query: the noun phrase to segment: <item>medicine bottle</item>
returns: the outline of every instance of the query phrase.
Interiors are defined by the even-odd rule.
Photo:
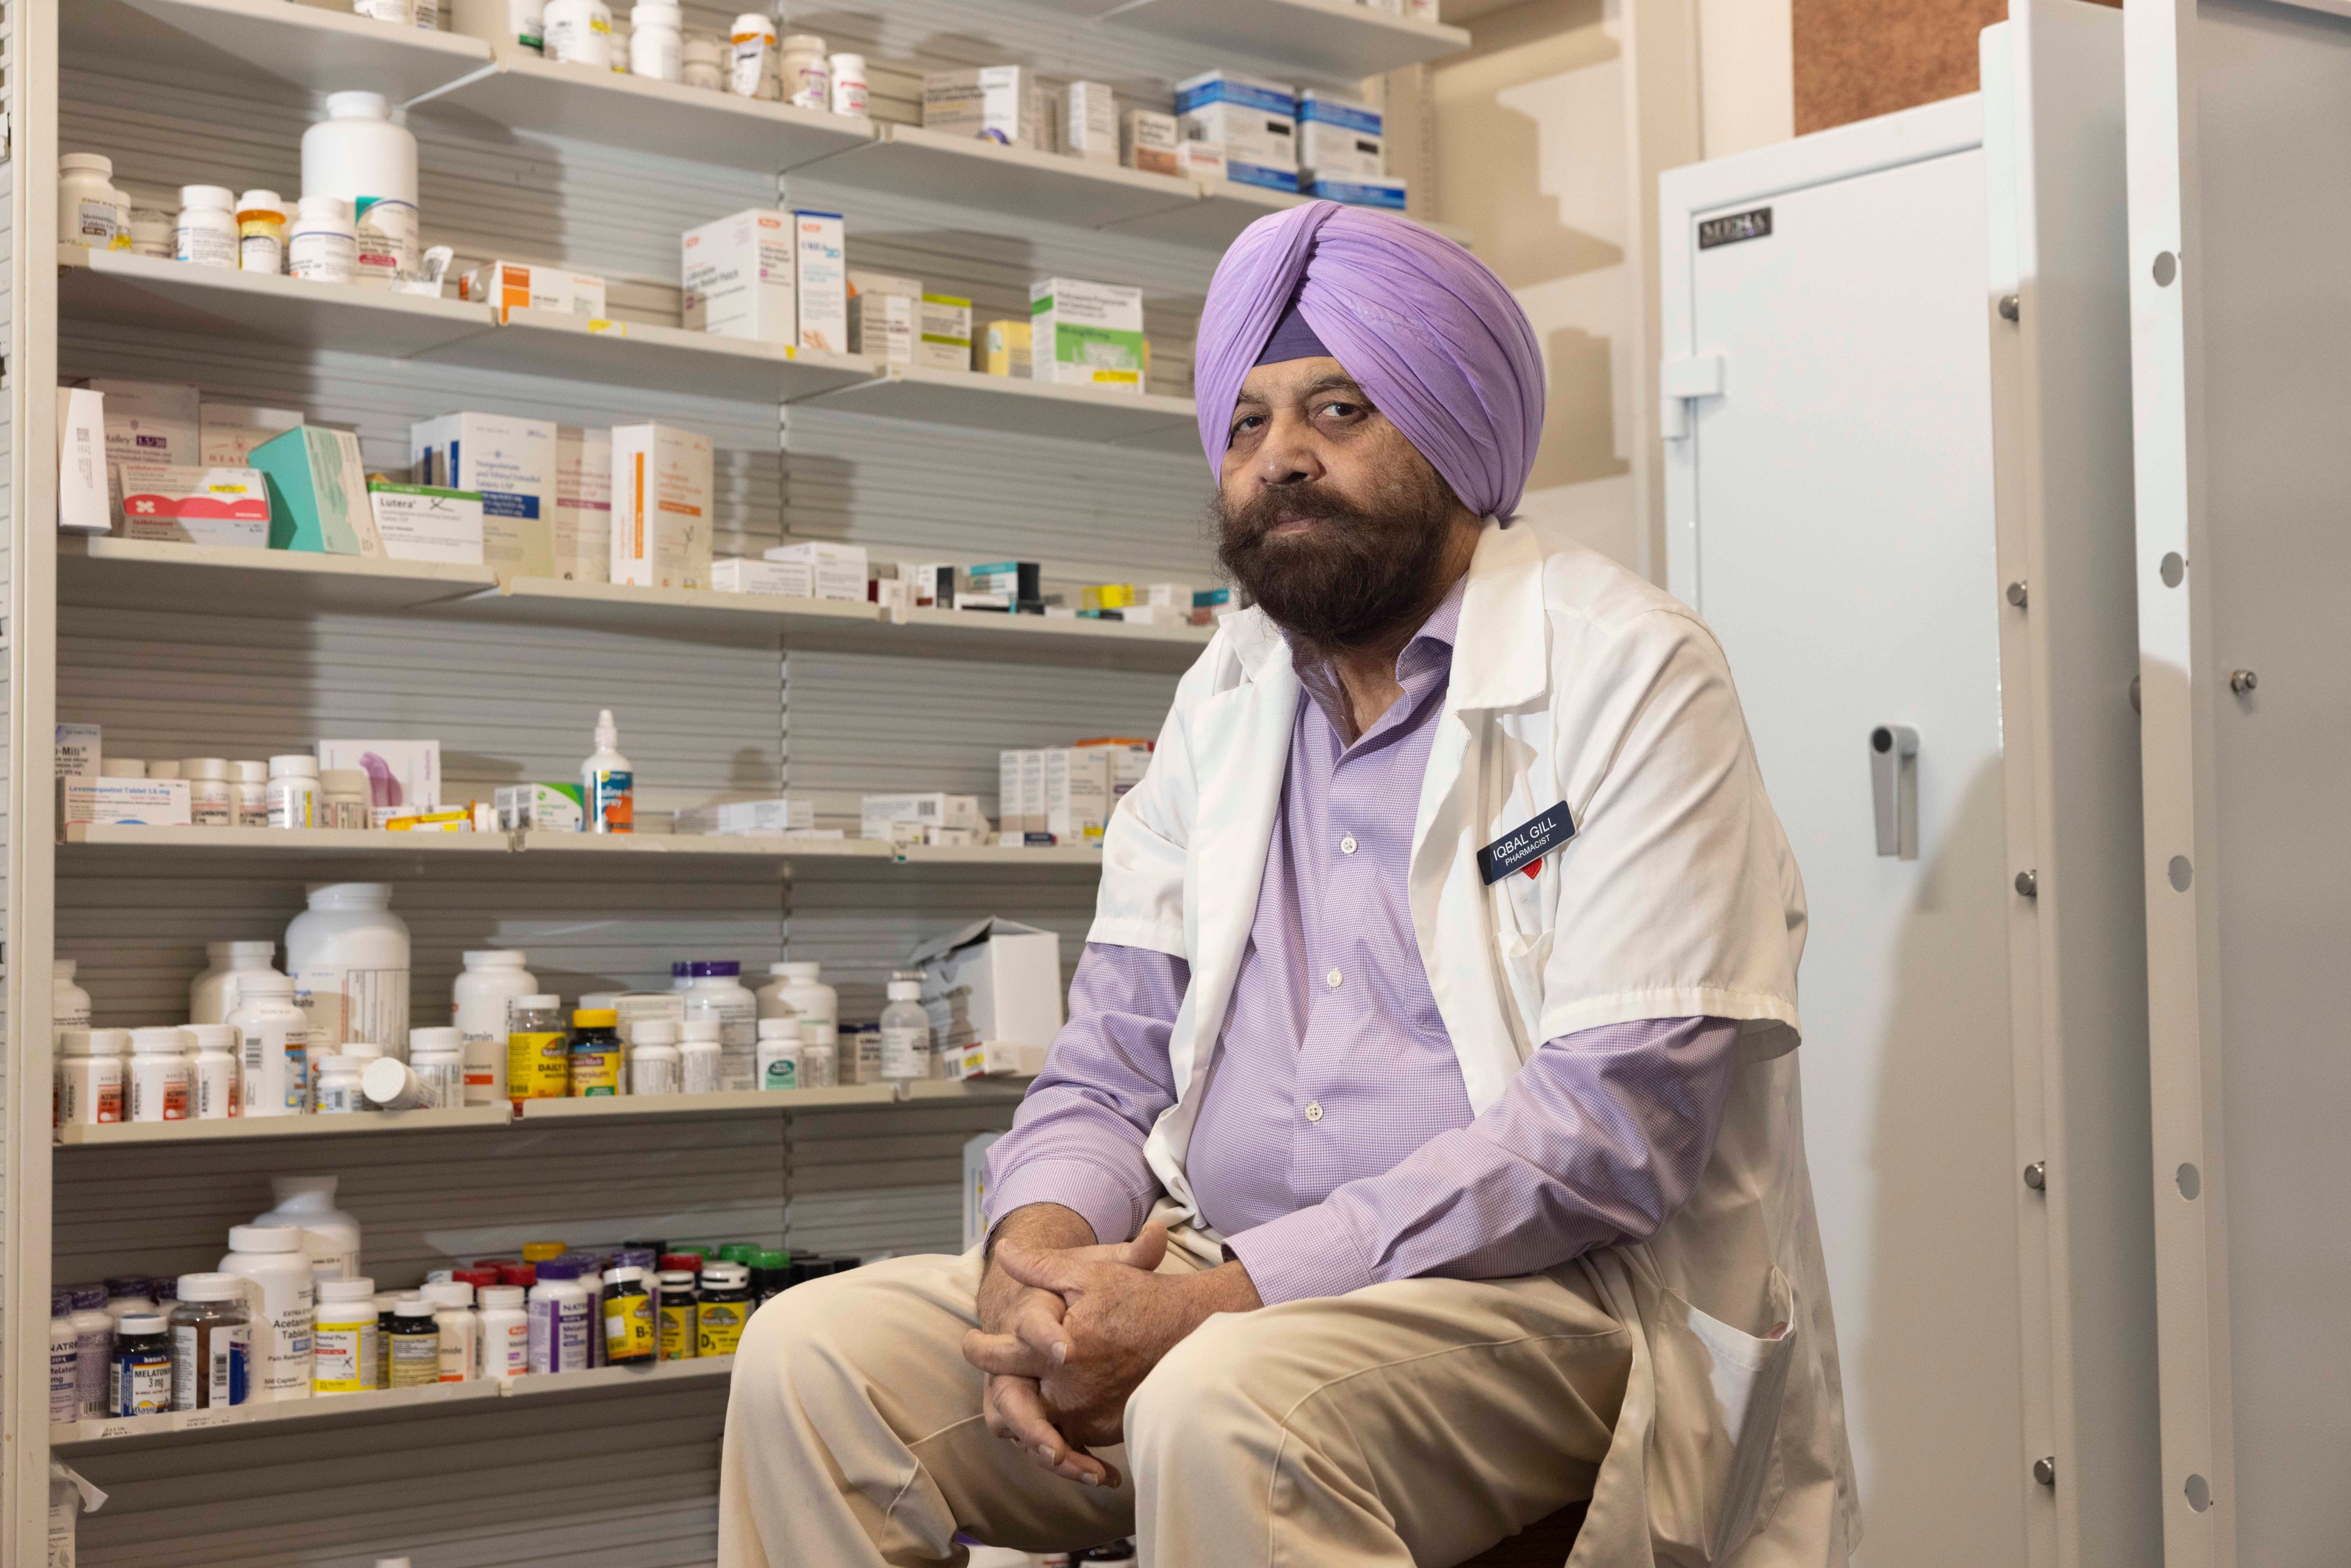
[[[611,21],[608,47],[608,57],[611,71],[616,74],[629,74],[632,45],[632,25],[627,21],[616,16]]]
[[[529,1370],[529,1330],[524,1290],[517,1285],[495,1285],[480,1288],[479,1331],[480,1334],[479,1375],[495,1378],[523,1375]]]
[[[237,200],[235,214],[238,231],[238,262],[241,270],[277,277],[285,271],[287,236],[287,214],[283,201],[275,191],[257,189],[245,192]]]
[[[181,778],[182,763],[176,759],[157,759],[145,762],[145,777],[154,779],[172,779]]]
[[[612,1097],[622,1093],[623,1045],[617,1031],[618,1014],[611,1009],[576,1009],[572,1015],[573,1030],[569,1048],[569,1092],[572,1097]]]
[[[179,1303],[169,1315],[173,1363],[172,1409],[190,1410],[231,1406],[246,1403],[252,1388],[253,1326],[243,1277],[225,1271],[183,1274],[178,1281]]]
[[[366,1108],[384,1112],[429,1109],[433,1103],[433,1090],[412,1064],[386,1057],[366,1061],[358,1073]]]
[[[689,1094],[716,1092],[725,1088],[724,1054],[719,1040],[719,1022],[715,1019],[689,1019],[681,1028],[682,1040],[679,1046],[681,1092]]]
[[[629,760],[617,750],[617,727],[611,709],[600,710],[594,732],[595,748],[580,768],[581,794],[588,831],[599,833],[625,833],[633,831],[633,771]]]
[[[693,1358],[696,1353],[696,1277],[691,1270],[664,1269],[658,1276],[659,1358],[665,1361]]]
[[[538,1266],[538,1277],[527,1296],[529,1314],[529,1370],[535,1374],[586,1370],[590,1364],[590,1308],[588,1294],[578,1280],[579,1266],[568,1259],[553,1259]]]
[[[800,1045],[798,1022],[789,1019],[764,1019],[758,1021],[757,1061],[758,1088],[764,1091],[795,1090],[802,1086],[799,1076]]]
[[[801,1048],[800,1080],[802,1087],[831,1087],[837,1082],[836,1059],[838,998],[833,988],[820,982],[820,966],[810,961],[786,961],[768,965],[769,982],[756,993],[759,1019],[789,1018],[799,1022]]]
[[[210,943],[205,946],[209,966],[190,983],[190,1020],[193,1025],[224,1023],[237,1003],[239,983],[249,975],[274,974],[275,941],[235,941]]]
[[[72,1310],[70,1317],[77,1341],[77,1376],[83,1417],[103,1416],[108,1411],[109,1382],[116,1323],[113,1315],[106,1311],[106,1293],[102,1286],[82,1286],[71,1288]]]
[[[333,1174],[272,1176],[270,1183],[277,1205],[252,1222],[257,1225],[291,1225],[300,1229],[316,1280],[356,1277],[360,1271],[363,1233],[356,1218],[335,1206],[340,1178]]]
[[[831,102],[831,81],[824,38],[812,35],[790,35],[781,39],[779,65],[780,89],[784,100],[795,107],[829,111]]]
[[[510,1030],[509,1008],[515,999],[538,991],[536,979],[527,969],[524,953],[500,950],[471,950],[463,954],[464,967],[453,985],[453,1023],[459,1032],[465,1055],[465,1104],[489,1104],[507,1098],[507,1056]]]
[[[564,1097],[569,1093],[569,1033],[559,998],[549,994],[533,994],[514,998],[507,1040],[507,1095],[518,1110],[524,1101]]]
[[[93,249],[128,248],[127,204],[121,193],[111,183],[112,162],[108,156],[94,153],[64,153],[59,160],[58,243]]]
[[[235,1008],[225,1020],[237,1031],[243,1083],[243,1113],[249,1118],[307,1113],[312,1107],[308,1062],[308,1036],[304,1014],[293,1000],[293,979],[272,971],[246,972],[238,977]]]
[[[354,282],[380,288],[415,277],[420,257],[416,141],[410,131],[393,121],[391,100],[379,91],[335,91],[326,95],[327,119],[310,125],[301,139],[301,171],[305,204],[311,195],[335,196],[348,203],[355,224]]]
[[[388,1386],[393,1388],[425,1386],[441,1382],[441,1352],[437,1309],[431,1301],[421,1299],[403,1299],[395,1305],[390,1339]]]
[[[131,1030],[132,1052],[129,1071],[130,1120],[134,1123],[159,1123],[188,1120],[190,1108],[190,1077],[186,1039],[177,1027],[153,1027]]]
[[[732,27],[729,89],[736,96],[771,100],[780,99],[780,65],[776,22],[770,17],[760,13],[745,13],[737,16]]]
[[[604,0],[548,0],[543,15],[543,53],[550,60],[609,70],[611,67],[611,15]]]
[[[702,1357],[734,1354],[754,1305],[747,1268],[741,1264],[720,1262],[706,1265],[702,1273],[696,1314],[696,1355]]]
[[[72,1317],[74,1291],[63,1289],[51,1291],[52,1314],[49,1325],[49,1400],[48,1419],[52,1425],[77,1422],[82,1414],[79,1381],[79,1335]]]
[[[881,1016],[882,1077],[885,1080],[920,1080],[931,1077],[931,1033],[929,1014],[920,1002],[921,980],[894,978],[886,987],[888,1003]]]
[[[603,1365],[605,1349],[601,1328],[601,1308],[605,1260],[597,1254],[575,1252],[568,1255],[566,1260],[577,1270],[575,1280],[582,1291],[588,1306],[587,1347],[590,1367]]]
[[[152,1311],[127,1315],[120,1320],[113,1350],[109,1416],[119,1417],[141,1416],[165,1413],[172,1407],[172,1362],[165,1318]]]
[[[372,798],[368,775],[360,769],[326,769],[319,772],[319,791],[316,826],[344,830],[364,830],[371,826]]]
[[[78,967],[78,960],[61,958],[53,960],[51,1013],[54,1042],[56,1030],[69,1027],[88,1028],[91,1022],[91,1000],[89,993],[75,983]]]
[[[268,825],[267,764],[256,759],[232,760],[229,766],[232,809],[232,827],[265,827]]]
[[[306,194],[299,198],[296,217],[288,233],[287,272],[292,276],[323,283],[348,284],[353,281],[358,264],[358,233],[350,201],[333,195]]]
[[[678,5],[657,0],[642,0],[632,7],[629,59],[630,74],[666,81],[678,81],[682,77],[683,58],[682,11]]]
[[[230,1250],[218,1263],[218,1271],[251,1282],[246,1299],[255,1305],[252,1383],[256,1400],[307,1399],[312,1391],[313,1342],[316,1294],[310,1262],[299,1228],[286,1225],[233,1226],[228,1236]]]
[[[455,1281],[424,1284],[419,1294],[433,1305],[439,1339],[438,1382],[469,1381],[481,1375],[479,1365],[480,1347],[478,1318],[473,1309],[474,1287],[467,1282]]]
[[[684,38],[681,49],[681,78],[684,85],[711,90],[726,90],[728,85],[730,40],[697,36]]]
[[[746,1092],[757,1088],[757,999],[738,980],[740,965],[734,961],[695,961],[691,967],[692,982],[684,999],[685,1022],[714,1021],[719,1025],[719,1040],[722,1050],[722,1089]]]
[[[404,922],[390,910],[392,886],[381,883],[333,883],[309,886],[307,910],[289,923],[285,938],[287,965],[315,1045],[339,1047],[345,1041],[370,1042],[396,1056],[406,1037],[410,1020],[410,934]]]
[[[650,1020],[637,1025],[629,1047],[630,1092],[635,1096],[676,1094],[682,1092],[680,1051],[674,1042],[677,1027],[662,1020]]]
[[[313,1388],[320,1396],[362,1392],[374,1388],[379,1358],[379,1317],[373,1280],[363,1278],[328,1280],[319,1284]]]
[[[203,1121],[238,1118],[241,1114],[241,1071],[237,1054],[238,1030],[225,1024],[189,1025],[182,1032],[193,1045],[189,1056],[193,1119]]]
[[[266,791],[270,827],[277,829],[304,829],[320,826],[319,810],[319,782],[316,758],[307,754],[289,754],[271,757]]]
[[[631,1364],[656,1360],[658,1350],[654,1301],[645,1283],[645,1270],[635,1265],[612,1268],[605,1278],[602,1293],[602,1326],[605,1364]]]
[[[191,821],[193,826],[224,827],[231,825],[233,814],[226,758],[187,758],[181,763],[181,776],[189,781]]]
[[[868,111],[869,90],[865,59],[861,54],[844,52],[832,54],[828,60],[831,81],[831,109],[834,114],[862,116]]]
[[[459,1031],[452,1027],[412,1030],[409,1040],[409,1065],[426,1087],[427,1103],[434,1108],[455,1109],[465,1103],[464,1056]]]
[[[355,1059],[340,1055],[330,1055],[322,1059],[316,1088],[317,1112],[320,1114],[348,1114],[373,1109],[365,1095],[363,1079],[359,1061]]]
[[[57,1030],[55,1092],[53,1098],[56,1125],[115,1124],[124,1121],[126,1109],[126,1056],[131,1043],[126,1030],[69,1028]]]
[[[234,271],[239,267],[239,234],[235,193],[224,186],[190,185],[180,188],[180,207],[174,229],[175,258],[183,263]]]

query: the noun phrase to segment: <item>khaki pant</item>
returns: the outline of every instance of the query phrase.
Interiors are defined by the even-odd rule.
[[[954,1535],[1029,1551],[1066,1550],[1135,1534],[1144,1568],[1330,1567],[1446,1568],[1587,1494],[1614,1428],[1630,1366],[1630,1340],[1577,1267],[1502,1281],[1407,1281],[1209,1320],[1165,1358],[1128,1402],[1124,1448],[1104,1454],[1126,1479],[1116,1491],[1088,1489],[1050,1475],[985,1427],[981,1375],[960,1356],[982,1270],[977,1254],[901,1258],[802,1284],[761,1309],[746,1330],[734,1372],[721,1475],[719,1568],[865,1568],[962,1562]],[[1172,1247],[1165,1271],[1196,1266]]]

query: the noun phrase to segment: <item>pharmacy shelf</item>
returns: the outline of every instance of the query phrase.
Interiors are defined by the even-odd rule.
[[[613,320],[592,322],[580,315],[540,309],[514,309],[499,330],[455,340],[427,356],[437,361],[505,371],[770,403],[789,402],[874,379],[881,370],[866,358],[800,350],[795,346],[731,338],[651,324]]]
[[[785,1091],[737,1091],[679,1095],[552,1098],[522,1102],[516,1120],[527,1124],[598,1122],[654,1118],[690,1118],[879,1107],[895,1103],[902,1098],[900,1083],[884,1083]]]
[[[884,841],[859,839],[820,840],[725,835],[632,833],[626,834],[594,834],[547,830],[531,830],[510,835],[515,848],[525,852],[636,857],[663,856],[728,857],[780,860],[853,860],[891,862],[893,858],[891,846]]]
[[[655,1385],[691,1385],[722,1381],[731,1377],[733,1356],[717,1356],[630,1366],[609,1366],[579,1372],[499,1378],[237,1406],[226,1409],[167,1413],[141,1417],[94,1418],[50,1427],[52,1449],[80,1450],[98,1446],[140,1446],[211,1432],[295,1425],[311,1428],[375,1420],[389,1416],[428,1416],[509,1397],[590,1397],[632,1392]]]
[[[1188,178],[1155,173],[904,124],[880,126],[879,138],[829,159],[818,177],[859,188],[956,205],[981,207],[1053,223],[1094,229],[1198,202],[1197,183]]]
[[[162,331],[255,339],[311,349],[410,359],[496,328],[495,315],[488,305],[280,276],[203,267],[120,251],[59,246],[59,311],[62,319]],[[281,11],[301,8],[274,0]]]
[[[69,1124],[58,1129],[57,1143],[64,1146],[101,1146],[172,1145],[368,1135],[467,1129],[505,1125],[509,1119],[507,1105],[496,1104],[447,1109],[426,1109],[341,1115],[308,1114],[159,1123]]]
[[[874,141],[876,128],[863,116],[841,115],[549,60],[530,51],[498,47],[488,50],[492,59],[469,74],[409,97],[411,114],[468,119],[514,132],[622,147],[632,152],[768,173],[781,173]]]
[[[348,5],[333,10],[280,0],[73,0],[58,7],[61,51],[75,65],[102,64],[110,72],[183,81],[206,80],[234,84],[248,93],[257,85],[320,92],[359,88],[381,91],[398,101],[420,95],[487,66],[491,46],[471,37],[395,26],[353,15]]]
[[[1100,846],[1069,845],[1008,847],[998,845],[967,846],[913,846],[898,851],[898,858],[909,865],[948,865],[998,867],[1019,866],[1045,866],[1100,870],[1103,861]]]
[[[823,396],[821,402],[846,411],[967,428],[1180,451],[1197,450],[1196,406],[1192,399],[1087,385],[1064,385],[970,371],[895,367],[885,376]]]
[[[1404,17],[1353,0],[1040,0],[1049,7],[1196,45],[1214,55],[1240,54],[1291,73],[1326,80],[1353,80],[1455,54],[1468,48],[1471,37],[1465,28]]]
[[[1178,673],[1189,667],[1214,635],[1213,627],[1148,625],[1064,616],[1013,615],[998,612],[917,608],[906,612],[904,624],[890,628],[893,646],[908,653],[986,659],[1020,658],[1036,662]]]
[[[831,634],[872,638],[881,612],[869,601],[793,599],[781,596],[518,577],[490,591],[446,605],[451,612],[498,621],[684,636],[789,633],[793,636]]]
[[[1202,201],[1188,207],[1174,209],[1118,225],[1119,232],[1143,238],[1192,246],[1220,248],[1229,245],[1251,222],[1316,199],[1310,196],[1220,179],[1200,181]],[[1468,248],[1473,248],[1471,231],[1422,218],[1411,220]]]
[[[95,850],[112,849],[141,856],[159,852],[198,853],[212,852],[387,857],[505,854],[511,850],[508,834],[464,831],[401,831],[342,829],[278,829],[259,827],[157,826],[125,824],[78,824],[64,829],[64,844]]]
[[[394,561],[254,548],[225,547],[92,536],[59,539],[58,595],[60,605],[291,617],[334,612],[384,612],[408,609],[494,589],[496,579],[488,568]]]

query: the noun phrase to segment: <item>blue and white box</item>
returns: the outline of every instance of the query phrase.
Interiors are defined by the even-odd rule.
[[[554,509],[557,492],[557,427],[555,422],[465,411],[412,424],[412,455],[415,484],[480,494],[483,521],[483,561],[502,578],[555,576]]]
[[[1308,193],[1317,198],[1401,213],[1406,209],[1406,182],[1401,177],[1346,177],[1343,178],[1316,178],[1308,188]]]
[[[1310,89],[1300,96],[1297,113],[1297,154],[1301,169],[1319,177],[1381,177],[1384,172],[1382,110],[1368,104],[1336,94]]]
[[[1238,172],[1244,168],[1289,172],[1293,180],[1298,167],[1296,89],[1288,84],[1213,70],[1176,84],[1176,110],[1183,140],[1221,145],[1234,169],[1230,178],[1247,183],[1279,184],[1275,180],[1250,177]]]

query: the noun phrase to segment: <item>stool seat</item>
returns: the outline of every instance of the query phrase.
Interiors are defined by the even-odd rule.
[[[1570,1504],[1460,1564],[1458,1568],[1562,1568],[1574,1545],[1589,1504],[1582,1501]]]

